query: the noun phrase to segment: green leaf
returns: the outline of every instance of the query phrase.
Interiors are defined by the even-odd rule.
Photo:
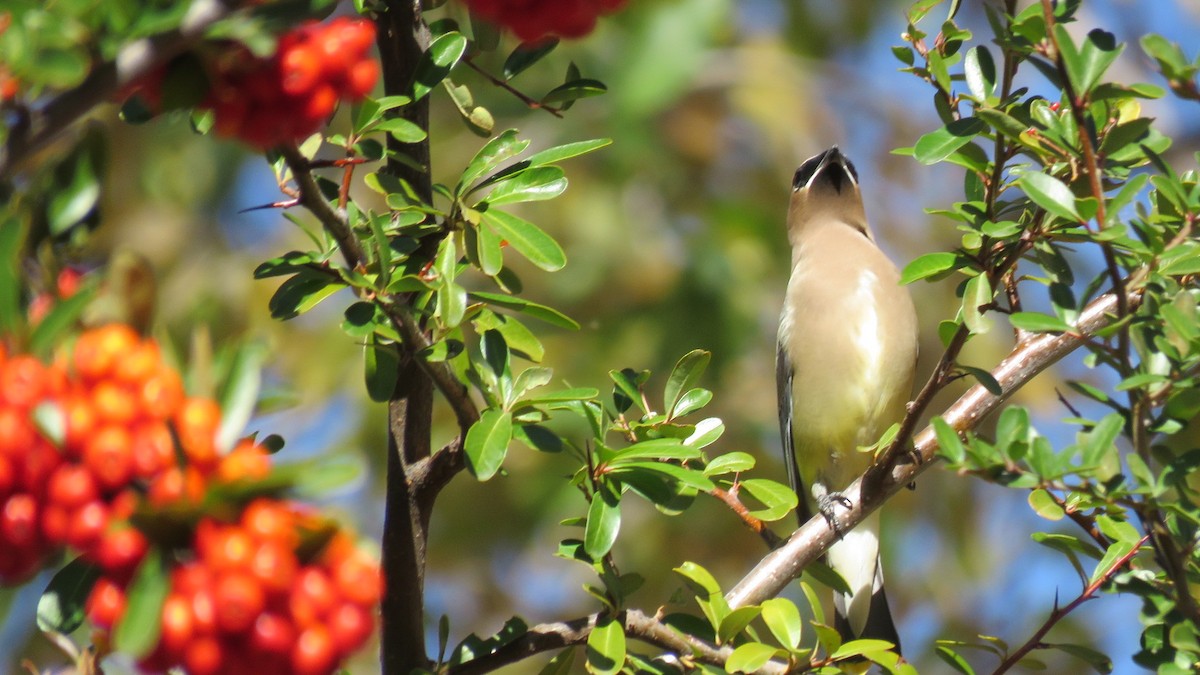
[[[506,59],[503,68],[503,76],[505,80],[510,80],[546,56],[558,46],[559,40],[555,38],[541,40],[530,43],[522,43],[512,51]]]
[[[1028,498],[1028,502],[1033,511],[1046,520],[1055,521],[1061,520],[1065,515],[1065,511],[1045,489],[1037,489],[1030,492]]]
[[[975,671],[971,667],[965,658],[945,645],[938,644],[935,654],[945,663],[951,667],[956,671],[965,675],[975,675]]]
[[[747,673],[753,673],[762,669],[775,655],[777,650],[769,645],[753,642],[740,645],[734,649],[725,665],[725,671],[736,673],[740,672]]]
[[[844,660],[869,654],[873,652],[886,651],[893,649],[894,645],[888,641],[877,639],[856,639],[845,643],[829,656],[835,660]]]
[[[901,275],[900,281],[901,285],[911,284],[915,281],[945,274],[956,269],[958,261],[958,255],[951,252],[935,252],[920,256],[906,265]]]
[[[919,139],[914,147],[914,157],[923,164],[930,165],[944,160],[955,151],[968,143],[974,138],[986,130],[986,126],[980,119],[970,117],[954,121],[944,127],[926,134]]]
[[[594,675],[615,675],[621,671],[626,659],[626,638],[622,625],[609,616],[605,616],[598,621],[596,626],[587,637],[587,670]]]
[[[403,143],[416,143],[424,140],[427,136],[426,131],[416,124],[406,119],[399,117],[394,117],[382,121],[372,126],[369,130],[387,132],[394,138]]]
[[[45,317],[35,326],[29,340],[29,351],[34,354],[50,356],[53,350],[64,341],[68,334],[75,329],[78,322],[96,294],[96,285],[89,283],[80,289],[70,297],[56,302]]]
[[[361,480],[366,470],[363,458],[359,455],[343,452],[334,455],[320,456],[303,462],[293,463],[273,470],[272,476],[281,478],[289,477],[289,470],[295,471],[290,476],[291,489],[299,498],[311,500],[327,499],[330,494]]]
[[[578,78],[567,82],[554,88],[542,98],[541,103],[547,105],[569,103],[579,99],[603,94],[607,92],[607,85],[595,79]]]
[[[538,675],[569,675],[573,672],[572,668],[577,650],[573,648],[566,648],[561,651],[550,660],[538,673]]]
[[[982,120],[997,131],[1015,139],[1021,138],[1029,129],[1028,125],[1024,124],[1014,117],[998,109],[982,107],[976,110],[976,115]]]
[[[1067,643],[1045,643],[1045,647],[1058,650],[1071,655],[1087,663],[1098,673],[1104,675],[1113,672],[1114,665],[1111,659],[1104,654],[1087,646]]]
[[[685,445],[676,438],[656,438],[639,442],[622,449],[616,451],[610,463],[612,466],[622,462],[645,459],[664,460],[686,460],[697,459],[702,456],[699,450]]]
[[[26,230],[25,225],[15,217],[10,217],[0,222],[0,333],[7,335],[17,332],[25,320],[21,305],[21,285],[19,275],[20,266],[19,262],[21,249],[24,243]]]
[[[217,434],[218,449],[231,449],[242,436],[254,412],[262,382],[262,367],[268,352],[265,345],[261,343],[249,343],[239,346],[233,356],[226,379],[220,393],[221,422]]]
[[[1009,316],[1010,324],[1016,328],[1030,332],[1040,333],[1047,332],[1071,332],[1075,330],[1061,318],[1035,312],[1015,312]]]
[[[976,335],[988,333],[992,326],[992,320],[984,315],[982,308],[991,304],[993,299],[991,286],[985,274],[979,274],[968,279],[965,285],[962,305],[963,321],[971,332]]]
[[[740,484],[742,489],[763,505],[763,509],[751,509],[750,514],[761,520],[771,522],[782,519],[795,510],[798,504],[798,498],[795,492],[790,487],[769,479],[754,478],[742,480]]]
[[[682,417],[692,413],[704,407],[712,400],[713,396],[712,392],[706,389],[700,388],[694,388],[684,393],[679,399],[673,412],[674,417]]]
[[[50,196],[47,211],[48,224],[52,235],[60,235],[83,220],[91,214],[99,202],[101,187],[95,171],[91,154],[85,152],[78,154],[69,161],[69,166],[62,167],[55,173],[62,173]]]
[[[158,642],[161,628],[161,609],[170,589],[170,579],[161,552],[153,547],[144,557],[126,591],[126,607],[121,619],[114,629],[113,643],[117,650],[126,653],[135,658],[140,658],[148,654]]]
[[[373,337],[371,341],[364,346],[364,370],[366,389],[371,400],[378,402],[385,402],[389,400],[394,392],[399,372],[400,359],[398,351],[395,345],[384,343],[377,337]]]
[[[1123,416],[1114,412],[1107,415],[1098,422],[1088,433],[1084,434],[1080,443],[1082,465],[1089,468],[1099,466],[1108,454],[1114,450],[1114,443],[1124,427],[1125,421]]]
[[[528,147],[530,141],[517,139],[517,129],[508,129],[492,139],[479,150],[464,170],[455,190],[455,194],[462,194],[466,188],[472,185],[482,176],[505,160],[521,153]]]
[[[695,448],[704,448],[713,443],[721,437],[725,430],[725,426],[719,418],[711,417],[700,421],[695,426],[694,432],[683,441],[685,445]]]
[[[1130,543],[1136,543],[1140,540],[1141,536],[1136,527],[1127,521],[1119,520],[1106,515],[1100,515],[1096,517],[1096,522],[1101,532],[1114,541]]]
[[[482,413],[479,420],[474,423],[468,432],[464,444],[464,450],[467,461],[467,467],[478,480],[485,481],[491,478],[499,469],[503,462],[513,433],[511,412],[499,409],[489,409]]]
[[[426,51],[420,58],[415,71],[412,96],[414,102],[427,94],[447,76],[465,52],[469,41],[461,34],[453,31],[437,37]]]
[[[566,258],[561,246],[551,237],[535,225],[512,214],[494,209],[489,209],[482,214],[484,224],[491,227],[517,251],[535,265],[547,271],[557,271],[565,266]]]
[[[742,633],[749,624],[761,614],[761,607],[754,605],[738,607],[730,611],[721,621],[717,631],[717,635],[719,643],[729,643]]]
[[[967,52],[964,62],[964,74],[969,89],[974,97],[983,102],[995,95],[996,79],[996,69],[994,60],[989,50],[983,44],[972,48]]]
[[[669,375],[664,388],[664,402],[668,420],[675,418],[675,409],[683,393],[695,386],[701,376],[711,360],[711,352],[697,349],[686,354],[677,362]]]
[[[584,551],[596,561],[606,555],[611,549],[617,538],[620,527],[620,516],[619,499],[607,490],[602,488],[593,495],[588,512],[584,536]]]
[[[939,447],[939,451],[947,460],[953,464],[961,463],[965,458],[965,448],[959,435],[940,415],[932,419],[930,423],[934,430]]]
[[[721,591],[719,584],[708,570],[696,563],[688,561],[673,570],[688,581],[693,593],[706,597],[711,596],[720,597]]]
[[[958,368],[971,376],[990,393],[995,396],[1003,396],[1003,390],[1000,384],[990,372],[984,369],[960,364]]]
[[[819,560],[811,563],[805,567],[804,572],[816,581],[838,593],[850,594],[851,590],[849,585],[843,577],[835,570],[823,562]]]
[[[276,291],[269,301],[268,306],[272,317],[281,320],[292,319],[309,310],[345,286],[342,282],[328,275],[318,273],[305,269],[285,281]]]
[[[602,138],[597,139],[575,142],[549,148],[533,154],[526,161],[533,167],[552,164],[571,158],[592,152],[612,144],[612,139]]]
[[[787,599],[778,597],[766,600],[762,604],[762,615],[764,622],[772,634],[781,645],[790,650],[798,648],[802,635],[803,624],[799,610],[794,603]]]
[[[718,456],[711,460],[704,469],[705,476],[711,476],[748,471],[756,465],[756,459],[748,453],[737,451]]]
[[[501,204],[547,200],[557,197],[566,190],[568,182],[561,168],[551,166],[531,168],[497,184],[484,200],[490,206]]]
[[[1124,44],[1119,44],[1113,34],[1100,29],[1095,29],[1089,32],[1081,46],[1077,49],[1065,27],[1058,23],[1055,27],[1055,35],[1068,76],[1075,88],[1077,95],[1085,96],[1096,86],[1103,74],[1122,52],[1124,48]]]
[[[1018,183],[1030,200],[1051,214],[1073,222],[1080,222],[1082,219],[1077,210],[1074,196],[1069,187],[1056,178],[1043,173],[1031,172],[1022,175]]]
[[[579,324],[557,310],[519,297],[480,291],[469,292],[469,298],[507,309],[522,313],[552,325],[570,330],[579,330]]]
[[[85,606],[93,586],[102,573],[99,567],[78,557],[56,572],[38,601],[36,613],[37,626],[42,632],[72,633],[83,623],[85,616]]]
[[[1117,561],[1123,558],[1135,549],[1136,542],[1124,541],[1116,541],[1108,547],[1103,557],[1096,566],[1088,582],[1089,584],[1094,583],[1111,572],[1113,567]]]

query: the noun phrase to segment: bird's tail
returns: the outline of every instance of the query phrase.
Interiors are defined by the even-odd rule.
[[[901,653],[900,639],[893,620],[883,584],[881,564],[876,560],[877,584],[872,588],[865,622],[858,633],[853,629],[845,611],[847,604],[845,595],[839,593],[835,598],[835,616],[834,626],[841,636],[843,641],[858,639],[875,639],[884,640],[893,644],[897,655]]]
[[[875,513],[833,545],[828,552],[829,565],[845,579],[851,590],[849,594],[835,593],[835,627],[845,641],[864,638],[885,640],[895,645],[896,652],[900,653],[900,641],[885,594],[883,575],[879,554],[879,514]]]

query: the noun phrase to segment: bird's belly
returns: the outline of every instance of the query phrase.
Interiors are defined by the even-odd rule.
[[[873,444],[891,424],[899,420],[912,383],[909,374],[915,355],[915,338],[906,334],[886,334],[886,329],[897,330],[895,325],[885,327],[883,313],[891,302],[911,303],[902,289],[883,284],[870,270],[861,270],[851,278],[839,280],[835,288],[805,285],[815,291],[799,299],[802,318],[792,325],[790,346],[795,372],[793,395],[793,424],[798,462],[804,475],[822,479],[836,489],[866,468],[871,454],[855,452],[856,447]]]

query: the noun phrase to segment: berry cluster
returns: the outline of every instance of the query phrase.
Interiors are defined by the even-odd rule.
[[[550,36],[569,38],[582,37],[592,32],[599,16],[617,11],[624,4],[624,0],[466,0],[473,12],[510,30],[522,41],[534,42]]]
[[[21,581],[39,569],[48,555],[66,545],[91,557],[106,558],[117,545],[108,540],[118,535],[125,546],[131,537],[109,527],[110,521],[127,518],[138,501],[133,482],[154,482],[176,464],[172,426],[189,434],[181,450],[200,461],[198,466],[216,467],[215,418],[200,419],[197,413],[215,405],[203,400],[186,398],[179,375],[164,363],[155,342],[141,339],[130,327],[115,324],[84,332],[77,340],[71,358],[46,365],[30,355],[5,356],[0,349],[0,585]]]
[[[165,671],[182,664],[191,675],[215,673],[287,673],[319,675],[329,673],[370,637],[382,583],[377,565],[355,548],[349,536],[302,508],[260,497],[249,503],[227,523],[205,512],[209,487],[256,484],[271,475],[268,452],[247,438],[225,453],[216,445],[221,413],[214,400],[186,397],[179,374],[164,362],[157,344],[124,325],[112,324],[80,333],[68,355],[47,366],[31,355],[8,354],[0,342],[0,585],[26,580],[63,546],[75,550],[101,571],[84,608],[91,622],[105,631],[116,625],[126,608],[126,589],[151,545],[159,545],[131,523],[156,518],[156,512],[186,514],[185,542],[175,541],[165,549],[171,562],[171,594],[161,609],[162,630],[159,643],[143,664],[148,670]],[[74,285],[60,283],[59,295],[69,295]],[[223,500],[222,513],[236,505]]]
[[[234,524],[208,518],[199,521],[192,544],[193,556],[172,570],[169,594],[161,609],[161,635],[156,649],[142,661],[142,668],[159,673],[181,664],[190,675],[284,673],[323,675],[331,673],[344,658],[364,644],[374,629],[374,608],[381,596],[381,578],[376,564],[355,548],[347,534],[336,532],[318,555],[305,563],[297,552],[309,548],[321,525],[308,515],[284,503],[261,497],[248,505]],[[87,606],[88,617],[100,627],[110,627],[118,621],[125,605],[124,578],[104,576],[94,587]]]
[[[281,36],[276,53],[267,59],[254,58],[243,48],[223,53],[210,69],[211,88],[203,106],[213,109],[215,117],[214,127],[218,134],[236,137],[253,146],[264,149],[308,136],[321,127],[333,112],[340,99],[361,100],[373,89],[379,74],[379,65],[367,55],[375,39],[375,27],[371,21],[342,17],[325,24],[306,23]]]

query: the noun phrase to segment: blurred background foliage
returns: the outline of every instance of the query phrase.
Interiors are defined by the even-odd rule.
[[[495,116],[498,130],[517,127],[535,150],[584,138],[611,137],[613,146],[565,165],[572,186],[562,198],[525,207],[525,213],[564,244],[570,264],[556,275],[520,266],[528,298],[560,308],[582,324],[580,332],[540,329],[557,380],[609,390],[609,369],[653,369],[658,383],[681,354],[698,346],[714,354],[703,385],[717,393],[712,409],[727,425],[716,451],[745,450],[757,456],[764,474],[783,481],[772,366],[778,309],[790,262],[783,226],[791,174],[802,159],[837,143],[857,164],[881,245],[902,265],[922,253],[958,245],[953,227],[923,212],[961,198],[961,174],[947,165],[925,167],[890,152],[938,125],[928,86],[898,71],[889,47],[899,44],[906,0],[633,0],[586,40],[563,45],[512,84],[537,95],[558,84],[569,60],[609,86],[609,94],[579,102],[562,120],[526,106],[462,66],[455,74]],[[94,267],[117,255],[145,258],[157,277],[157,331],[185,354],[199,326],[219,345],[251,340],[268,344],[267,395],[291,405],[253,420],[251,427],[287,437],[281,462],[323,452],[354,454],[369,467],[357,485],[330,498],[332,506],[372,538],[380,532],[386,413],[362,389],[361,349],[337,327],[350,296],[336,295],[308,315],[280,324],[265,309],[277,282],[253,280],[251,270],[263,260],[303,244],[304,235],[274,210],[241,211],[281,198],[268,163],[232,143],[196,136],[180,114],[135,127],[120,123],[112,105],[98,109],[85,125],[103,130],[108,160],[97,228],[85,242],[62,244],[68,260]],[[1020,491],[1007,491],[935,470],[884,510],[886,568],[907,657],[934,673],[941,667],[931,654],[934,637],[966,639],[985,633],[1019,643],[1043,621],[1056,597],[1077,593],[1077,577],[1061,557],[1030,542],[1027,534],[1040,526]],[[562,476],[572,470],[567,460],[523,450],[510,453],[505,474],[481,484],[463,474],[445,490],[434,515],[427,581],[430,622],[449,614],[452,645],[470,632],[489,635],[514,613],[533,623],[582,615],[595,608],[580,586],[591,578],[587,568],[550,555],[567,530],[558,522],[579,512],[579,500]],[[765,553],[761,541],[716,502],[700,500],[687,517],[667,518],[648,508],[628,512],[615,557],[620,565],[651,575],[631,602],[648,610],[669,603],[680,582],[670,568],[693,559],[729,587]],[[1200,6],[1192,0],[1095,0],[1087,2],[1073,32],[1101,26],[1128,42],[1149,31],[1193,47],[1200,27]],[[1104,595],[1056,628],[1055,639],[1102,645],[1122,672],[1136,672],[1128,658],[1137,648],[1137,600]],[[445,96],[435,96],[431,133],[435,179],[452,182],[482,141],[465,127]],[[1174,98],[1146,102],[1161,131],[1176,140],[1168,160],[1182,171],[1200,144],[1200,115]],[[941,352],[934,328],[958,306],[951,282],[914,286],[923,329],[920,381]],[[1058,443],[1057,420],[1070,414],[1057,400],[1054,372],[1022,391],[1016,401],[1033,409],[1039,429]],[[1011,348],[1011,333],[998,329],[971,344],[962,362],[989,368]],[[1156,82],[1149,59],[1132,47],[1112,71],[1117,82]],[[0,653],[19,654],[31,621],[9,621],[0,635]],[[964,3],[958,23],[985,35],[986,23],[977,3]],[[505,49],[476,61],[498,73]],[[1050,661],[1051,672],[1073,672],[1080,663]],[[450,3],[430,16],[466,17]],[[1031,68],[1020,86],[1046,87]],[[537,673],[541,658],[506,671]],[[438,442],[452,438],[452,420],[446,415]],[[1087,377],[1077,359],[1058,370]]]

